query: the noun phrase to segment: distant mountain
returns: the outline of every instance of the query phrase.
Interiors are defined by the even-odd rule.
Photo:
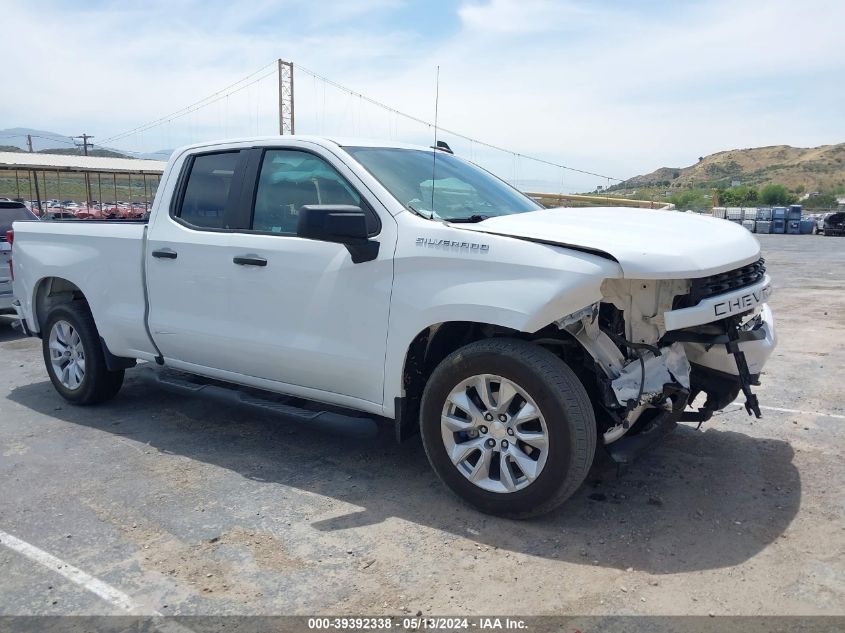
[[[173,153],[174,149],[163,149],[153,152],[149,152],[132,154],[132,156],[136,158],[152,160],[167,161]]]
[[[28,151],[27,140],[27,134],[32,136],[33,149],[37,152],[55,154],[84,154],[81,145],[71,137],[53,132],[28,128],[9,128],[0,130],[0,151]],[[172,149],[165,149],[152,152],[134,153],[107,147],[102,147],[94,143],[93,149],[89,149],[89,156],[133,158],[164,161],[168,160],[173,151]]]
[[[26,151],[28,150],[27,141],[27,135],[32,135],[33,149],[36,151],[58,147],[71,148],[75,146],[74,140],[68,136],[62,135],[57,133],[29,128],[8,128],[0,130],[0,142],[4,145],[14,146]]]
[[[79,147],[74,148],[50,148],[42,150],[38,150],[38,153],[48,154],[69,155],[84,155],[83,149]],[[88,156],[118,158],[128,158],[133,157],[126,154],[106,149],[89,149]]]
[[[845,143],[810,148],[798,148],[784,145],[723,151],[703,157],[694,165],[686,167],[662,167],[648,174],[633,177],[610,188],[611,191],[629,193],[633,190],[652,187],[671,188],[712,188],[729,187],[735,182],[756,187],[772,183],[782,184],[791,189],[801,186],[807,191],[830,191],[845,184]]]

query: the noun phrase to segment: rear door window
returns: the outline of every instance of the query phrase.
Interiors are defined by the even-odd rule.
[[[235,175],[240,153],[239,151],[198,155],[193,157],[179,206],[175,214],[182,222],[197,228],[214,229],[228,228],[225,221],[226,210],[230,207],[230,198],[237,198],[239,187],[235,186]]]

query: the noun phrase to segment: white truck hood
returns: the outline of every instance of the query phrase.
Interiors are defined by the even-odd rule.
[[[554,208],[491,218],[475,224],[456,224],[452,226],[485,233],[507,236],[582,250],[611,257],[619,263],[626,279],[678,279],[702,277],[734,269],[757,260],[760,256],[760,245],[747,229],[726,220],[673,211],[609,207],[589,208]]]

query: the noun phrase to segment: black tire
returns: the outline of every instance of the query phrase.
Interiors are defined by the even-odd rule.
[[[585,479],[595,456],[597,430],[593,410],[586,391],[574,372],[560,359],[549,351],[534,344],[516,339],[487,339],[470,344],[452,353],[435,368],[425,387],[421,404],[420,425],[423,444],[432,467],[446,486],[468,504],[485,513],[511,518],[526,518],[547,513],[562,503],[574,493]],[[548,435],[548,453],[544,467],[535,480],[522,489],[507,493],[492,492],[478,487],[459,472],[450,459],[441,434],[441,416],[444,404],[452,389],[462,381],[479,374],[494,374],[515,382],[529,394],[541,411],[546,422]]]
[[[99,335],[92,315],[86,303],[78,300],[70,303],[59,305],[50,311],[42,330],[42,351],[48,375],[58,393],[69,402],[80,405],[92,405],[112,399],[121,388],[124,377],[124,370],[111,371],[107,369]],[[50,333],[55,323],[61,320],[66,321],[78,332],[84,352],[85,368],[84,375],[78,387],[70,390],[62,384],[53,367],[50,355],[49,344]]]

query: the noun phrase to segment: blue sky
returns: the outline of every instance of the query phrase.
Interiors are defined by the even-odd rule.
[[[0,103],[0,127],[31,127],[72,134],[87,132],[101,140],[160,117],[211,94],[281,57],[422,119],[433,120],[435,67],[440,66],[439,122],[443,127],[527,154],[614,176],[626,177],[662,166],[690,165],[701,155],[732,148],[780,144],[811,146],[845,141],[845,46],[843,42],[845,3],[838,0],[701,0],[694,2],[584,2],[573,0],[408,1],[382,0],[300,2],[259,0],[238,3],[214,2],[1,2],[5,31],[23,34],[17,46],[5,47],[6,68],[19,68]],[[114,143],[128,150],[148,151],[206,139],[276,132],[275,77],[271,76],[198,112]],[[297,132],[386,137],[430,143],[431,130],[389,115],[299,72],[297,76]],[[456,149],[513,181],[545,181],[565,190],[585,190],[604,183],[595,178],[566,173],[451,138]]]

